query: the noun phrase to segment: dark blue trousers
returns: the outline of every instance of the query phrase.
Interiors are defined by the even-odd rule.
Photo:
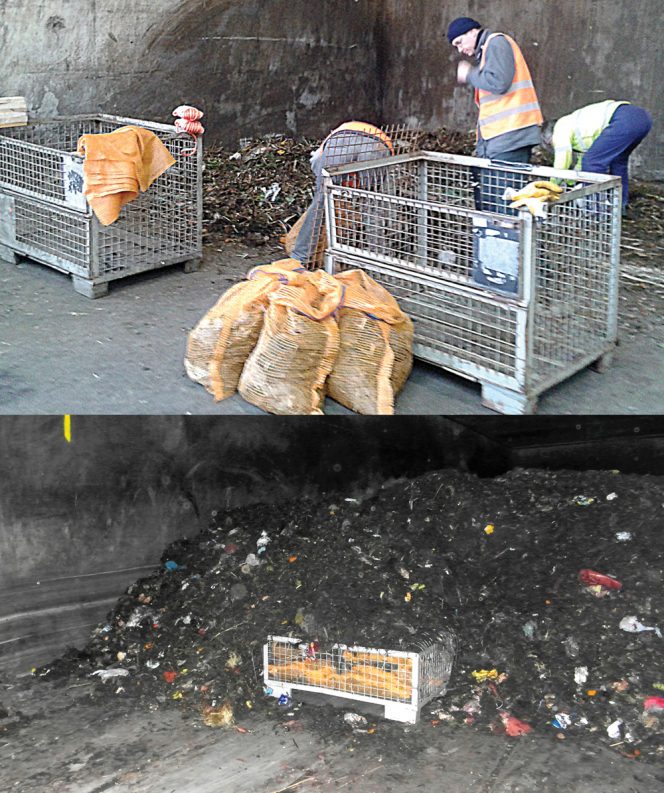
[[[582,170],[594,173],[608,174],[620,177],[622,182],[622,198],[623,206],[627,205],[629,196],[628,183],[628,157],[647,135],[652,127],[652,119],[645,109],[632,105],[622,105],[617,108],[608,125],[584,155],[582,161]]]
[[[529,180],[518,175],[514,176],[495,170],[483,168],[484,169],[472,169],[477,182],[474,192],[475,208],[479,210],[514,215],[518,214],[517,210],[509,209],[509,202],[502,197],[507,187],[514,187],[519,190]],[[530,162],[533,146],[528,146],[501,153],[493,159],[505,163],[526,164]]]

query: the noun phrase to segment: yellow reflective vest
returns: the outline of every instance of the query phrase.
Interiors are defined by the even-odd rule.
[[[630,103],[625,101],[605,100],[605,101],[589,105],[559,119],[555,125],[552,142],[554,150],[554,168],[566,170],[580,170],[582,158],[595,141],[608,125],[616,110],[621,105]]]

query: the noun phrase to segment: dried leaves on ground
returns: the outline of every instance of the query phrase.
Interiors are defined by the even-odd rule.
[[[292,226],[311,201],[314,181],[308,157],[320,145],[320,140],[269,135],[242,141],[242,145],[235,149],[216,147],[206,150],[203,186],[204,194],[204,231],[206,236],[255,244],[274,242]],[[655,183],[633,182],[629,216],[623,220],[622,252],[623,260],[632,265],[664,269],[664,186]],[[434,132],[420,132],[412,143],[413,150],[419,149],[467,155],[473,154],[474,135],[441,128]],[[535,149],[535,163],[546,164],[546,158]]]

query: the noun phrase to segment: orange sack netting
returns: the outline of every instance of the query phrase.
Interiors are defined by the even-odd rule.
[[[291,256],[293,250],[302,227],[307,216],[311,209],[309,208],[302,214],[296,222],[280,240],[288,256]],[[314,269],[323,266],[325,250],[327,246],[327,235],[324,225],[321,229],[319,238],[317,242],[316,249],[307,265],[309,269]]]
[[[394,414],[394,397],[403,387],[412,369],[413,324],[390,293],[361,270],[353,270],[338,274],[335,279],[345,287],[344,301],[338,315],[340,335],[340,350],[333,369],[328,380],[328,393],[331,398],[354,411],[363,414]]]
[[[245,364],[239,384],[239,391],[244,399],[268,412],[276,414],[322,414],[322,406],[325,396],[325,382],[334,365],[339,349],[339,330],[333,314],[339,306],[343,291],[341,282],[322,271],[316,271],[300,281],[282,286],[270,295],[264,324],[257,345]]]
[[[296,282],[304,277],[300,262],[292,259],[283,259],[272,264],[254,268],[248,275],[248,280],[231,287],[205,315],[189,334],[184,364],[189,377],[204,386],[218,401],[231,396],[236,392],[242,370],[260,335],[270,294],[286,283]]]

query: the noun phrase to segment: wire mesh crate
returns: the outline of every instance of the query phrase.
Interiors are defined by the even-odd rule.
[[[33,123],[27,126],[2,130],[0,137],[0,258],[15,262],[17,255],[26,256],[72,275],[75,290],[89,297],[97,297],[106,293],[111,280],[183,261],[187,270],[195,269],[202,256],[202,146],[199,140],[193,156],[182,156],[192,145],[191,138],[180,135],[174,126],[101,114],[92,116],[77,116]],[[144,127],[156,133],[177,161],[152,184],[148,191],[124,207],[118,220],[110,226],[102,226],[92,212],[83,195],[83,159],[75,154],[79,136],[88,133],[107,133],[126,125]]]
[[[303,643],[300,639],[270,635],[264,647],[264,686],[273,697],[291,696],[293,689],[347,698],[361,702],[377,704],[384,707],[385,718],[410,723],[417,723],[421,706],[446,692],[451,674],[455,651],[455,641],[452,634],[444,633],[437,637],[437,641],[419,650],[410,652],[334,644],[328,651],[321,650],[316,643]]]
[[[533,413],[540,393],[594,362],[600,370],[609,363],[617,338],[618,275],[621,213],[621,181],[615,177],[532,167],[429,152],[421,152],[353,166],[362,184],[346,185],[347,167],[330,170],[325,175],[326,220],[328,240],[325,267],[331,272],[360,267],[391,291],[415,323],[414,355],[481,383],[483,404],[504,413]],[[533,179],[575,180],[556,203],[548,205],[545,218],[535,218],[527,211],[510,209],[505,188],[521,189]]]
[[[315,269],[323,266],[323,258],[326,245],[324,188],[322,171],[349,164],[366,162],[416,151],[416,142],[421,133],[418,129],[401,124],[392,124],[376,128],[374,133],[340,129],[331,134],[323,143],[321,156],[312,159],[312,167],[316,176],[313,199],[308,211],[308,215],[301,233],[306,240],[296,245],[295,256],[309,269]],[[363,187],[363,177],[360,172],[350,170],[345,173],[342,183],[347,186]]]

